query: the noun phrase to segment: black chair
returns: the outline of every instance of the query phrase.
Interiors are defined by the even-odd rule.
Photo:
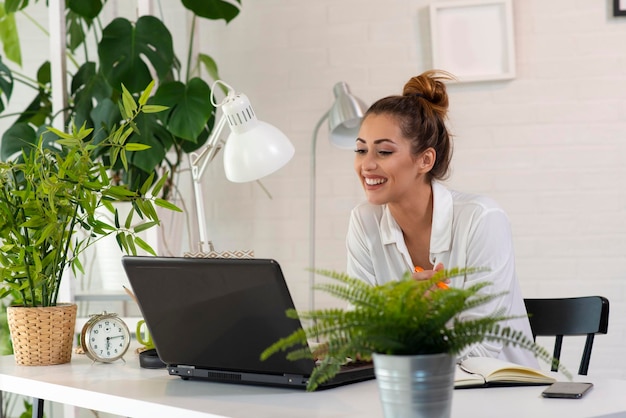
[[[609,301],[605,297],[599,296],[549,299],[524,299],[529,318],[533,337],[542,336],[556,336],[553,357],[560,359],[563,336],[585,335],[587,336],[578,374],[587,375],[590,359],[595,334],[606,334],[608,329],[609,309]],[[556,371],[554,364],[551,371]]]

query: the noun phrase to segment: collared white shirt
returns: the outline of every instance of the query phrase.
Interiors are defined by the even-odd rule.
[[[523,332],[530,339],[532,335],[515,269],[515,263],[510,224],[506,213],[492,200],[486,197],[452,191],[439,182],[433,181],[433,216],[429,256],[432,264],[443,263],[445,268],[482,267],[488,271],[451,279],[450,286],[460,288],[484,281],[493,283],[481,291],[492,293],[507,293],[489,303],[464,312],[460,318],[471,318],[482,317],[499,310],[505,315],[524,317],[507,321],[500,324]],[[402,231],[391,214],[387,205],[373,205],[366,202],[354,208],[351,214],[346,243],[348,255],[347,274],[375,285],[399,279],[408,271],[413,271],[414,266],[405,243]],[[539,363],[532,354],[524,349],[491,342],[484,342],[461,353],[460,357],[471,356],[496,357],[506,361],[537,368]]]

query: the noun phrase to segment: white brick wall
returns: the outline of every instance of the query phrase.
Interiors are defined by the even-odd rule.
[[[595,294],[607,295],[611,303],[610,334],[596,338],[591,373],[626,378],[626,368],[613,365],[610,357],[626,350],[624,330],[626,263],[626,164],[626,48],[626,18],[611,17],[611,1],[563,0],[514,0],[517,76],[514,80],[450,86],[450,124],[456,136],[451,187],[491,195],[507,209],[513,226],[519,274],[525,297],[552,297]],[[346,81],[354,93],[369,103],[382,96],[400,91],[406,79],[431,67],[427,0],[366,1],[362,0],[267,0],[243,2],[242,14],[229,25],[202,24],[203,50],[217,58],[223,79],[249,96],[259,117],[281,128],[296,145],[296,157],[286,168],[263,181],[275,197],[271,201],[258,191],[232,199],[236,189],[256,187],[229,184],[221,172],[215,171],[206,193],[212,193],[214,239],[217,245],[254,248],[258,256],[276,258],[283,266],[298,306],[307,307],[308,226],[308,181],[311,135],[316,122],[332,103],[332,87],[336,81]],[[350,208],[363,197],[352,170],[352,152],[331,147],[321,129],[317,144],[317,267],[345,269],[344,237]],[[577,370],[578,351],[564,354],[572,370]],[[230,231],[244,219],[246,234]],[[319,306],[334,303],[322,295],[316,295]],[[243,208],[247,215],[243,218],[237,207]]]

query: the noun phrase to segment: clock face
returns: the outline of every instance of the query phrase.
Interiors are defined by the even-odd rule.
[[[116,316],[110,315],[101,315],[93,318],[86,324],[83,339],[85,351],[89,357],[95,360],[107,362],[112,362],[122,357],[126,352],[130,344],[130,333],[128,328],[124,322]]]

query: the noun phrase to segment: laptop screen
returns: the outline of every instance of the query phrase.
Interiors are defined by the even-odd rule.
[[[122,261],[131,285],[139,303],[142,314],[151,333],[160,359],[169,365],[180,365],[219,370],[283,374],[288,373],[309,375],[314,366],[313,360],[287,361],[283,355],[275,355],[264,361],[260,361],[260,353],[279,339],[288,335],[300,327],[299,321],[287,318],[284,311],[294,306],[280,267],[276,261],[267,259],[234,259],[125,256]]]

